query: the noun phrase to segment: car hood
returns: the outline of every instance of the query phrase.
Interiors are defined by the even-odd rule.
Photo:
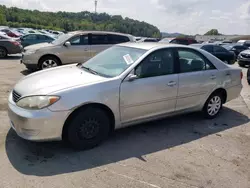
[[[245,50],[240,53],[246,54],[250,54],[250,50]]]
[[[25,50],[36,50],[41,48],[55,46],[53,44],[49,43],[41,43],[37,44],[31,45],[27,47],[25,47]]]
[[[75,65],[69,65],[67,66],[62,66],[57,68],[53,68],[46,70],[37,72],[25,77],[22,79],[15,85],[14,90],[18,93],[23,96],[36,95],[46,95],[50,93],[65,89],[76,86],[83,85],[87,85],[95,83],[99,83],[104,81],[108,79],[85,71],[79,68]]]

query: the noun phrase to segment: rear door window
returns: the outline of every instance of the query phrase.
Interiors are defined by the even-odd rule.
[[[180,73],[192,72],[210,70],[215,69],[215,66],[210,62],[203,57],[198,53],[192,50],[184,49],[179,49],[178,52],[180,67]]]
[[[117,35],[112,34],[108,35],[108,43],[111,44],[117,44],[127,42],[131,41],[130,40],[127,36]]]
[[[108,35],[94,34],[92,34],[91,37],[91,45],[100,45],[111,44],[111,42],[112,41],[108,40]]]
[[[213,51],[213,46],[209,45],[206,45],[201,48],[202,49],[208,52],[212,53]]]
[[[24,40],[37,40],[37,35],[28,35],[22,38],[26,39]]]
[[[50,38],[44,35],[38,35],[38,39],[41,40],[48,40]]]
[[[213,48],[215,53],[228,53],[228,52],[225,48],[218,46],[215,45]]]

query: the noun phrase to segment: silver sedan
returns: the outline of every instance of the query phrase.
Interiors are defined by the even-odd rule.
[[[10,122],[12,127],[20,137],[29,140],[39,141],[56,140],[66,139],[73,147],[80,149],[92,148],[102,142],[112,130],[140,123],[178,114],[196,111],[202,111],[207,118],[215,118],[219,113],[223,104],[238,97],[242,88],[241,80],[242,76],[241,70],[231,67],[205,51],[191,47],[179,45],[158,43],[125,43],[109,48],[83,64],[68,65],[37,72],[25,77],[18,82],[10,94],[8,101]]]

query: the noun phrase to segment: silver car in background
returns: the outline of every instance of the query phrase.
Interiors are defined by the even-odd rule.
[[[9,115],[12,127],[20,137],[29,140],[41,141],[66,139],[73,147],[80,149],[92,148],[100,143],[108,136],[111,131],[128,126],[169,116],[196,111],[202,111],[207,118],[213,118],[217,116],[223,104],[239,96],[242,88],[241,80],[242,76],[241,69],[231,67],[205,51],[187,46],[159,43],[124,43],[107,49],[83,64],[74,64],[50,69],[37,72],[23,78],[16,84],[8,99]]]
[[[29,46],[24,48],[21,62],[30,70],[40,70],[67,64],[77,63],[81,63],[85,62],[95,55],[108,48],[115,44],[127,42],[132,42],[136,40],[132,35],[112,32],[98,31],[75,31],[60,35],[57,39],[49,43],[43,43]]]

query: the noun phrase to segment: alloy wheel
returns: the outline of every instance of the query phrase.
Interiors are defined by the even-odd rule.
[[[219,111],[221,107],[222,102],[220,97],[219,96],[215,96],[212,98],[211,99],[208,104],[207,111],[210,116],[215,116]]]
[[[45,60],[42,64],[42,69],[52,68],[53,67],[57,67],[58,66],[56,62],[54,60],[48,59],[49,60]]]

